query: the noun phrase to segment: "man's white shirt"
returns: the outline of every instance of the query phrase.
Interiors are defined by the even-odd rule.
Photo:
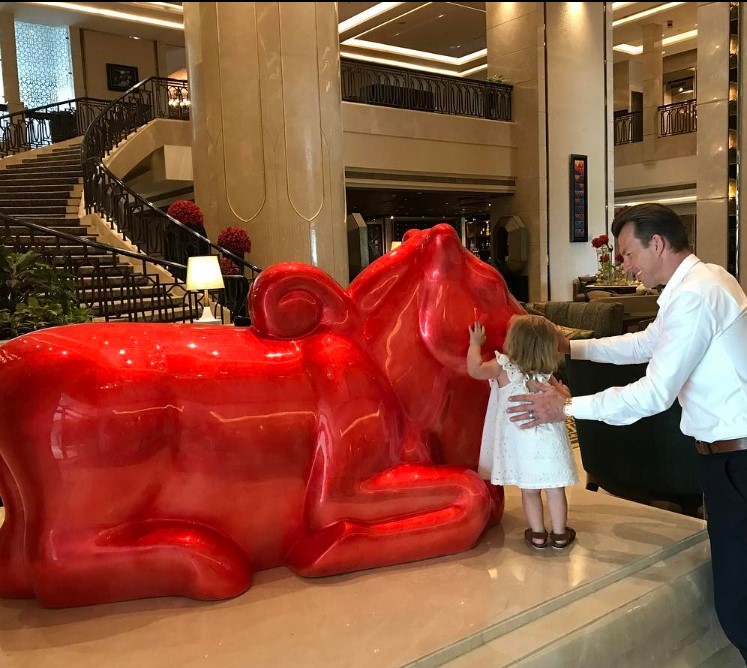
[[[570,412],[575,418],[600,420],[615,425],[624,425],[665,410],[678,398],[682,408],[681,431],[699,440],[710,442],[747,436],[747,298],[735,278],[718,265],[707,264],[690,254],[677,268],[658,299],[659,311],[655,321],[642,332],[600,339],[570,341],[572,358],[619,364],[649,363],[644,377],[628,386],[610,388],[594,395],[574,397]]]

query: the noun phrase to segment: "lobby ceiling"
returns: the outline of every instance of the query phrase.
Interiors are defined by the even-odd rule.
[[[341,55],[345,57],[470,78],[484,79],[487,68],[486,51],[485,2],[338,2]],[[182,2],[75,2],[0,2],[0,10],[11,10],[21,20],[52,25],[66,25],[127,35],[136,38],[154,39],[173,45],[184,45]],[[697,48],[697,2],[616,2],[612,4],[614,26],[613,35],[615,61],[638,58],[642,49],[642,27],[649,22],[661,24],[664,37],[663,51],[666,56]]]
[[[416,69],[437,69],[453,75],[483,79],[487,68],[486,53],[485,3],[475,2],[394,2],[382,3],[342,2],[338,4],[341,50],[343,56],[371,61],[386,62]],[[663,52],[667,56],[697,48],[697,2],[617,2],[611,3],[613,14],[613,41],[615,62],[638,57],[642,51],[642,27],[649,22],[662,25],[664,40]]]

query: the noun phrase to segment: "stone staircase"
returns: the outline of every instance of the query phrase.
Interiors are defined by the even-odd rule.
[[[80,161],[80,141],[49,151],[27,153],[21,161],[4,167],[0,161],[0,214],[46,227],[56,232],[72,236],[74,240],[40,232],[20,224],[15,225],[5,222],[0,227],[1,243],[6,247],[35,249],[50,263],[75,275],[80,302],[89,306],[96,319],[152,321],[184,321],[191,311],[184,302],[181,292],[157,274],[143,273],[141,264],[123,262],[113,249],[109,251],[89,245],[98,241],[81,223],[78,215],[82,192],[82,169]]]

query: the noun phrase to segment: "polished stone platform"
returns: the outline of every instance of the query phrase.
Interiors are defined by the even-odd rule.
[[[282,666],[366,668],[402,666],[468,668],[480,666],[658,668],[729,668],[743,665],[723,635],[713,614],[708,541],[702,521],[577,488],[569,489],[570,524],[578,530],[578,542],[568,552],[536,551],[523,544],[524,523],[518,490],[508,489],[506,514],[502,526],[492,529],[474,550],[460,555],[318,580],[302,579],[281,568],[259,573],[251,590],[237,599],[215,604],[165,598],[64,610],[45,610],[32,601],[0,601],[0,668],[108,668],[169,666],[219,668]]]

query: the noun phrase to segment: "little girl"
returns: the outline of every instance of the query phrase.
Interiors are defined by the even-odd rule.
[[[525,430],[519,429],[519,424],[510,420],[506,410],[508,396],[529,392],[526,381],[533,380],[548,383],[559,362],[556,330],[550,322],[540,316],[522,315],[512,317],[504,345],[505,354],[495,353],[495,359],[482,361],[481,346],[486,340],[484,327],[477,321],[470,329],[470,345],[466,356],[469,375],[477,379],[489,379],[491,390],[483,432],[478,473],[494,485],[516,485],[521,489],[523,510],[529,525],[524,534],[527,543],[537,549],[547,548],[549,535],[545,528],[541,491],[545,489],[552,528],[549,537],[549,545],[561,550],[575,541],[575,530],[566,526],[567,510],[565,486],[577,483],[578,477],[564,423],[548,424]]]

